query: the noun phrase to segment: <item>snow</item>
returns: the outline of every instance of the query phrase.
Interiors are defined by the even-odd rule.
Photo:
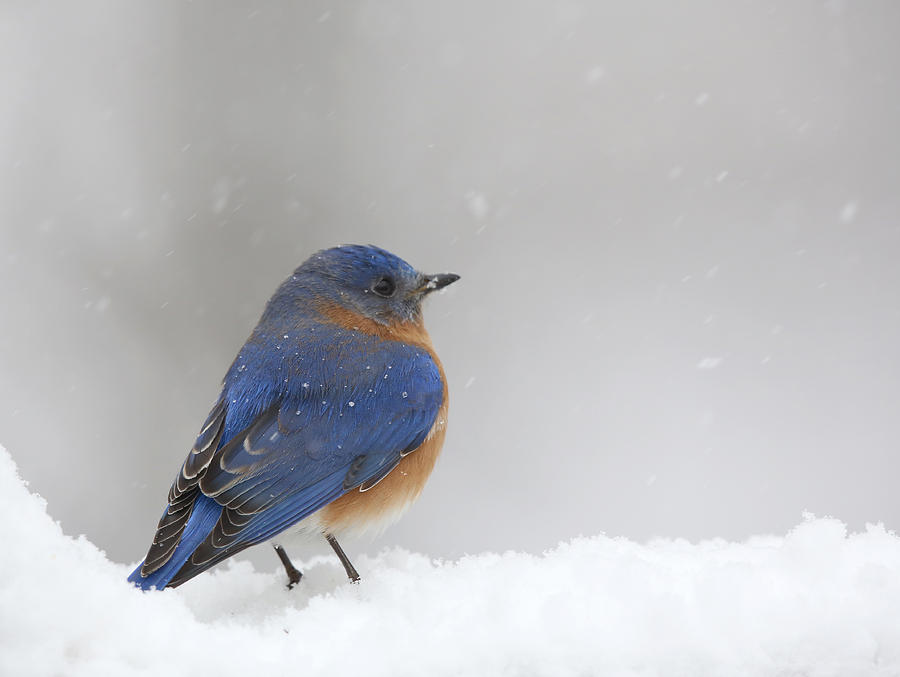
[[[661,540],[644,544],[601,536],[575,539],[543,554],[486,553],[444,563],[398,549],[356,559],[363,583],[350,585],[334,557],[305,562],[303,581],[287,592],[283,573],[256,573],[248,562],[237,562],[171,591],[141,593],[124,582],[131,565],[112,563],[88,539],[67,537],[47,514],[44,500],[27,492],[9,455],[0,448],[0,674],[5,675],[336,675],[641,675],[795,675],[900,675],[900,538],[877,525],[851,535],[838,520],[809,517],[783,537],[757,536],[745,542]]]
[[[854,223],[858,209],[858,204],[854,201],[850,201],[843,206],[840,213],[840,220],[846,224]]]
[[[471,214],[477,221],[483,221],[487,216],[489,212],[489,204],[487,198],[483,193],[474,190],[470,190],[465,195],[466,203]]]
[[[589,69],[585,76],[585,82],[590,86],[595,86],[605,77],[605,69],[601,66],[597,65]]]
[[[720,357],[704,357],[698,362],[696,366],[698,369],[705,370],[714,369],[720,366],[724,359]]]

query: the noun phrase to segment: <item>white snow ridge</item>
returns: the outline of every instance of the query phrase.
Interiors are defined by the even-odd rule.
[[[483,554],[443,563],[397,549],[356,563],[364,577],[360,585],[348,585],[337,562],[325,557],[305,564],[307,574],[296,590],[286,591],[282,574],[259,573],[241,562],[195,579],[175,591],[140,593],[124,581],[131,565],[112,563],[85,538],[68,538],[46,513],[44,501],[26,491],[7,452],[0,451],[0,675],[218,676],[343,675],[389,676],[493,675],[728,676],[776,675],[859,676],[900,674],[900,539],[877,525],[850,536],[838,520],[809,518],[784,537],[754,537],[744,543],[657,541],[645,545],[601,536],[576,539],[540,556],[519,553]]]

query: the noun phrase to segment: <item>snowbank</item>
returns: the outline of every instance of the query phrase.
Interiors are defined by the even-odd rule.
[[[125,583],[130,565],[112,563],[85,538],[68,538],[46,514],[44,501],[26,490],[5,450],[0,453],[0,675],[31,675],[353,675],[596,675],[900,675],[900,539],[877,526],[848,536],[840,521],[810,518],[784,537],[752,537],[747,543],[659,541],[645,545],[601,536],[574,540],[540,556],[517,553],[476,555],[444,564],[403,550],[356,562],[364,578],[359,586],[348,585],[337,562],[324,558],[306,563],[307,576],[295,591],[285,591],[283,575],[254,572],[247,562],[204,575],[173,591],[143,594]]]

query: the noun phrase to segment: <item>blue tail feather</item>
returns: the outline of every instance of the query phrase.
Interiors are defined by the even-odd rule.
[[[220,517],[222,507],[213,499],[201,494],[195,501],[191,515],[186,525],[180,541],[168,562],[145,578],[140,573],[143,562],[131,573],[127,580],[143,590],[149,590],[155,588],[161,590],[171,581],[197,547],[208,535]]]

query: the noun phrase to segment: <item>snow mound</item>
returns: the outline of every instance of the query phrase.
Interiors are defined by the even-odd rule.
[[[602,536],[576,539],[540,556],[519,553],[485,554],[439,563],[421,555],[395,550],[357,562],[364,581],[350,586],[335,559],[323,558],[304,563],[307,574],[298,588],[287,592],[283,574],[257,573],[245,562],[201,576],[175,591],[141,593],[124,582],[131,565],[112,563],[85,538],[68,538],[46,513],[44,501],[26,490],[8,454],[0,447],[0,675],[334,675],[339,674],[400,675],[744,675],[899,675],[900,671],[900,539],[878,525],[851,536],[838,520],[809,518],[784,537],[754,537],[744,543],[657,541],[645,545]]]

